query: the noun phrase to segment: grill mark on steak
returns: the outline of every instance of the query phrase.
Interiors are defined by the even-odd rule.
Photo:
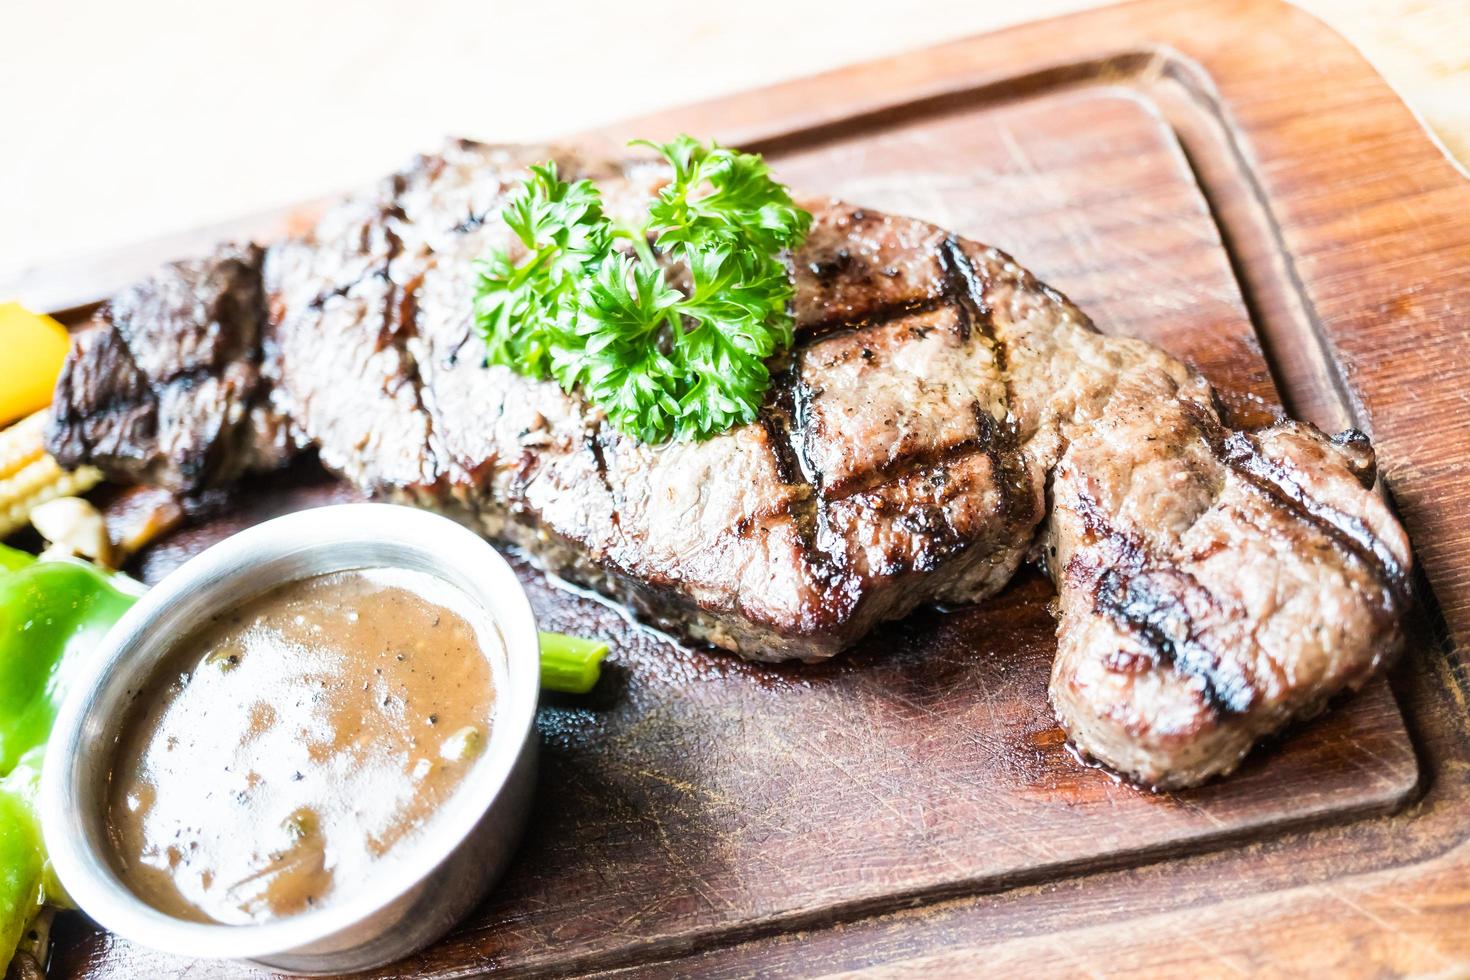
[[[940,271],[942,287],[945,296],[955,307],[959,313],[957,331],[957,338],[963,343],[969,339],[974,320],[986,321],[980,326],[992,347],[996,347],[993,330],[987,329],[989,310],[983,306],[983,299],[979,297],[970,280],[973,273],[953,237],[946,237],[936,245],[936,261]],[[998,368],[1001,361],[997,358]]]
[[[983,282],[956,239],[949,235],[937,245],[937,257],[946,292],[962,314],[963,332],[960,340],[967,340],[972,329],[978,331],[991,350],[997,372],[1003,384],[1006,413],[1004,420],[997,419],[976,401],[973,406],[981,441],[990,457],[1001,498],[1002,517],[1013,525],[1032,524],[1038,519],[1034,495],[1030,493],[1030,480],[1021,451],[1018,428],[1014,413],[1015,396],[1008,370],[1008,352],[995,327],[991,308],[985,299]]]
[[[758,417],[770,449],[778,478],[794,490],[785,509],[795,526],[803,556],[810,561],[821,562],[822,554],[816,544],[819,506],[819,486],[801,450],[802,435],[807,425],[808,400],[804,392],[805,386],[799,379],[799,356],[789,368],[773,376],[772,384]],[[766,515],[752,514],[737,525],[737,532],[744,533],[751,529],[747,525]]]
[[[1008,353],[1004,342],[996,331],[992,311],[985,295],[985,284],[956,238],[951,236],[942,240],[937,247],[937,256],[946,291],[966,314],[967,336],[969,328],[978,329],[992,350],[997,372],[1007,384],[1007,406],[1011,403],[1008,370]]]
[[[419,305],[417,295],[425,274],[435,263],[435,255],[426,245],[422,266],[403,283],[393,275],[394,262],[404,255],[404,238],[393,226],[393,222],[407,222],[407,217],[401,199],[409,183],[403,172],[391,177],[389,197],[380,209],[378,220],[387,248],[375,268],[341,290],[345,296],[356,284],[375,277],[383,280],[388,289],[383,301],[377,346],[380,350],[391,346],[401,360],[403,372],[395,389],[405,387],[412,393],[415,407],[421,412],[426,428],[427,442],[424,472],[431,486],[443,480],[449,471],[450,456],[437,432],[437,414],[432,390],[408,341],[418,336]],[[371,235],[371,226],[364,225],[364,250]]]
[[[973,408],[980,433],[980,442],[990,459],[1000,497],[1001,517],[1012,526],[1031,526],[1037,519],[1035,496],[1030,491],[1029,477],[1020,448],[1017,426],[1009,414],[1005,422],[999,422],[976,401]]]
[[[611,519],[615,528],[621,525],[621,516],[618,509],[619,495],[609,478],[608,468],[603,440],[604,424],[601,420],[597,420],[588,429],[585,439],[585,445],[593,458],[595,470],[599,480],[612,501]]]
[[[1360,518],[1342,513],[1313,498],[1293,477],[1289,469],[1264,454],[1256,440],[1248,433],[1229,430],[1203,407],[1193,402],[1184,401],[1185,415],[1197,429],[1215,457],[1239,477],[1246,486],[1266,497],[1301,523],[1318,531],[1359,561],[1379,583],[1389,600],[1388,607],[1379,610],[1383,617],[1394,618],[1408,605],[1410,595],[1407,571],[1387,547]]]
[[[379,207],[375,219],[361,222],[357,247],[359,253],[370,254],[372,250],[372,232],[381,225],[388,247],[382,260],[372,264],[351,280],[320,292],[307,303],[307,310],[319,311],[333,299],[347,296],[359,285],[373,278],[380,278],[394,285],[390,276],[391,262],[401,253],[402,239],[388,224],[389,220],[406,221],[406,215],[398,199],[408,185],[404,174],[398,172],[390,179],[388,200]]]
[[[388,337],[402,359],[404,366],[404,383],[410,387],[417,407],[423,414],[428,438],[426,474],[432,485],[441,481],[447,474],[451,457],[438,433],[438,415],[431,386],[427,383],[417,359],[406,341],[417,334],[417,291],[422,279],[421,274],[400,288],[395,284],[386,304],[385,317],[385,328],[390,330]]]
[[[1191,614],[1176,593],[1153,587],[1155,578],[1172,578],[1216,607],[1216,599],[1193,575],[1158,559],[1142,540],[1112,525],[1089,494],[1080,494],[1074,504],[1087,533],[1097,541],[1105,541],[1113,564],[1099,573],[1076,555],[1067,570],[1067,575],[1085,586],[1091,595],[1094,612],[1104,616],[1140,643],[1155,663],[1169,666],[1200,682],[1200,695],[1208,708],[1219,715],[1245,713],[1254,702],[1256,691],[1243,676],[1221,676],[1221,655],[1202,639]]]
[[[1194,622],[1180,598],[1172,590],[1153,588],[1154,574],[1182,579],[1185,586],[1204,590],[1192,577],[1177,569],[1169,568],[1127,576],[1114,569],[1107,569],[1094,585],[1095,611],[1106,615],[1121,627],[1125,628],[1155,656],[1175,669],[1199,681],[1201,698],[1216,714],[1245,714],[1255,701],[1255,689],[1238,673],[1232,677],[1222,677],[1220,655],[1197,634]]]
[[[488,218],[488,212],[480,211],[471,213],[450,228],[450,232],[457,234],[463,234],[482,227]]]
[[[435,408],[432,387],[427,383],[418,360],[409,347],[407,340],[418,335],[417,319],[419,308],[417,294],[424,275],[420,273],[401,286],[394,282],[385,305],[384,325],[391,342],[396,348],[405,365],[405,383],[409,385],[414,395],[415,403],[424,415],[428,440],[427,452],[431,478],[436,482],[446,474],[450,457],[437,431],[438,413]]]
[[[885,461],[867,472],[854,475],[821,487],[821,498],[827,502],[839,502],[925,470],[938,470],[972,456],[982,454],[990,457],[994,465],[996,448],[988,444],[984,428],[979,438],[965,440],[937,450],[914,452],[897,459]],[[987,425],[992,424],[982,408],[979,413],[985,416]]]
[[[822,283],[829,284],[839,277],[842,273],[852,266],[852,258],[851,250],[844,246],[836,251],[832,259],[823,261],[812,261],[808,266],[813,275]]]
[[[808,411],[809,399],[805,393],[798,394],[798,388],[806,388],[799,378],[797,365],[793,366],[772,376],[772,383],[758,417],[765,431],[772,451],[777,473],[784,484],[806,487],[812,497],[816,495],[818,480],[812,473],[801,448],[800,436],[808,423]]]
[[[442,361],[443,365],[446,369],[452,368],[456,366],[464,346],[469,343],[472,337],[472,330],[466,330],[462,337],[452,345]]]
[[[382,270],[374,269],[347,283],[322,292],[317,295],[307,304],[307,308],[313,311],[319,311],[329,302],[333,299],[341,298],[347,295],[352,289],[372,276],[380,275]]]
[[[868,311],[856,319],[846,315],[839,315],[799,325],[792,349],[793,355],[828,338],[859,332],[898,320],[934,311],[946,303],[946,296],[929,296],[880,306]]]
[[[380,349],[400,336],[406,325],[401,322],[401,286],[393,277],[391,271],[392,263],[402,250],[402,238],[390,227],[385,227],[384,234],[389,246],[381,267],[377,274],[385,282],[388,292],[383,305],[379,343]]]

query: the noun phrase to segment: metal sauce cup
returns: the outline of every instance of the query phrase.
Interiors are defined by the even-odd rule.
[[[137,943],[182,956],[245,959],[290,972],[323,973],[359,970],[393,961],[439,938],[479,901],[505,868],[518,842],[533,790],[537,746],[534,719],[539,688],[538,638],[533,614],[522,587],[507,562],[481,537],[445,518],[403,506],[349,503],[296,513],[244,530],[193,558],[150,591],[118,622],[81,671],[58,716],[44,762],[40,804],[49,856],[62,883],[79,907],[106,929]],[[195,632],[213,614],[239,605],[288,582],[328,572],[387,566],[427,572],[458,588],[480,607],[503,639],[504,663],[491,664],[497,690],[486,749],[418,838],[386,856],[364,887],[318,909],[260,924],[226,925],[182,921],[151,907],[131,892],[116,873],[105,825],[109,773],[130,704],[179,641]]]

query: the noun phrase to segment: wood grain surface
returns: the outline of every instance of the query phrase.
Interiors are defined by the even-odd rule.
[[[981,38],[620,126],[601,137],[691,130],[762,148],[793,185],[928,219],[1004,248],[1087,310],[1104,330],[1149,338],[1201,366],[1247,420],[1279,403],[1332,427],[1355,422],[1370,429],[1426,573],[1408,655],[1398,673],[1255,755],[1237,776],[1190,793],[1160,796],[1122,785],[1071,757],[1044,701],[1053,641],[1046,582],[1029,573],[984,606],[922,614],[878,632],[852,654],[821,668],[761,668],[680,647],[630,626],[613,610],[521,570],[546,627],[612,635],[617,648],[609,678],[588,702],[548,699],[539,719],[546,748],[534,825],[515,868],[490,900],[445,941],[380,975],[454,977],[484,972],[778,975],[866,969],[917,974],[981,971],[1215,973],[1326,970],[1366,974],[1445,970],[1470,954],[1470,863],[1463,647],[1470,624],[1470,573],[1458,558],[1470,541],[1464,308],[1470,307],[1470,191],[1363,60],[1308,16],[1273,2],[1150,0]],[[151,580],[216,537],[273,513],[351,494],[304,467],[286,478],[248,485],[214,521],[182,533],[145,556],[141,572]],[[58,930],[58,976],[246,975],[246,968],[182,963],[118,941],[70,916]],[[86,299],[88,269],[53,270],[55,294]]]

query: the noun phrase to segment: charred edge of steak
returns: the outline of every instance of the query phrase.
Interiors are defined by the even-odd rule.
[[[109,320],[106,306],[96,316],[97,325],[78,339],[59,378],[44,441],[48,452],[67,470],[98,462],[101,456],[136,459],[141,465],[147,446],[155,441],[157,422],[157,398]]]
[[[260,448],[253,443],[254,412],[266,403],[267,387],[260,377],[265,302],[261,282],[263,249],[252,244],[219,246],[212,255],[168,264],[153,278],[120,293],[100,309],[66,361],[57,387],[46,434],[46,449],[65,467],[94,463],[114,480],[157,483],[182,494],[196,493],[251,468]],[[242,387],[206,388],[206,382],[227,377]],[[201,407],[200,398],[218,399]]]
[[[1330,441],[1364,490],[1371,490],[1377,477],[1376,453],[1367,435],[1357,428],[1349,428],[1331,436]]]
[[[1190,574],[1154,556],[1144,542],[1111,524],[1087,494],[1079,494],[1077,509],[1086,532],[1095,540],[1107,540],[1115,557],[1112,565],[1098,574],[1069,566],[1067,574],[1086,577],[1087,590],[1092,595],[1094,612],[1105,617],[1144,646],[1155,663],[1168,666],[1198,681],[1203,702],[1216,714],[1240,714],[1250,709],[1257,692],[1242,675],[1222,672],[1220,654],[1205,643],[1187,608],[1173,590],[1152,587],[1159,577],[1174,578],[1180,586],[1195,590],[1214,606],[1214,596]]]
[[[1324,535],[1357,560],[1380,584],[1389,602],[1377,611],[1384,620],[1396,619],[1410,601],[1409,573],[1392,552],[1359,517],[1341,512],[1312,497],[1293,477],[1290,468],[1266,455],[1252,434],[1227,429],[1203,407],[1184,400],[1185,412],[1216,458],[1238,476],[1246,486],[1266,497],[1304,525]],[[1349,466],[1360,482],[1363,474]]]

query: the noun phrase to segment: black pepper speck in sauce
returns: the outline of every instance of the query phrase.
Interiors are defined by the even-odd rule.
[[[135,893],[159,910],[186,920],[255,923],[318,908],[367,888],[376,866],[423,835],[439,807],[454,793],[488,737],[494,698],[491,658],[499,659],[499,637],[462,593],[428,574],[397,569],[367,569],[323,575],[290,584],[242,606],[236,615],[182,641],[126,721],[111,775],[108,817],[118,871]]]

